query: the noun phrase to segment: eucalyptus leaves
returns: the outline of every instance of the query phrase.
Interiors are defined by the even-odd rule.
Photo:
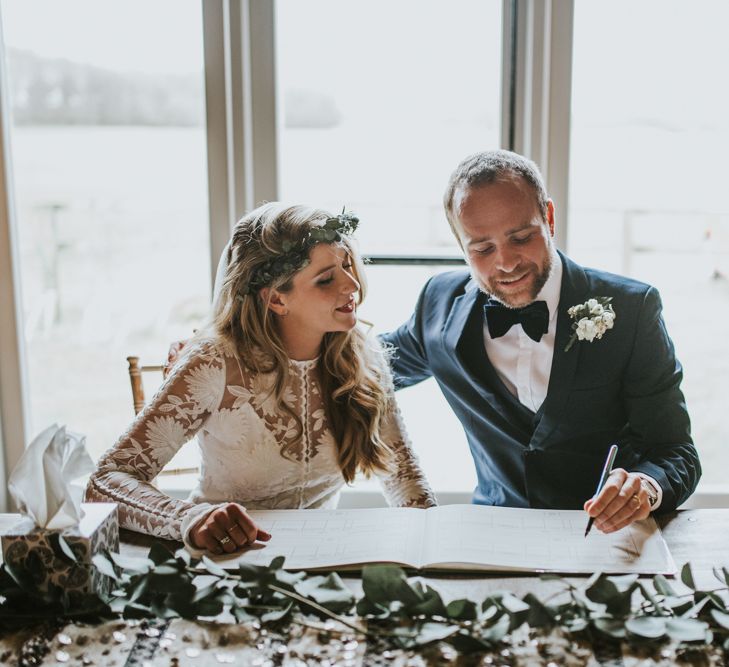
[[[323,224],[310,230],[300,243],[285,241],[282,247],[282,254],[269,260],[255,270],[247,286],[246,294],[253,294],[262,288],[268,286],[279,277],[291,275],[303,268],[309,263],[309,251],[316,245],[322,243],[333,243],[341,241],[342,236],[351,236],[356,230],[360,220],[354,215],[343,210],[340,214],[326,219]]]
[[[255,621],[264,624],[307,624],[311,615],[334,619],[351,631],[398,649],[415,649],[440,641],[463,653],[485,652],[506,646],[511,634],[519,628],[542,634],[555,630],[573,638],[591,640],[595,635],[649,645],[670,640],[681,643],[711,644],[729,653],[729,611],[726,600],[729,589],[729,569],[714,570],[720,587],[705,591],[696,587],[689,564],[682,567],[681,580],[690,592],[682,594],[662,575],[651,582],[633,575],[614,577],[596,574],[579,587],[560,577],[546,576],[564,584],[563,591],[554,602],[539,599],[531,593],[519,598],[508,592],[495,593],[481,601],[459,599],[446,603],[435,589],[418,581],[410,582],[401,568],[390,565],[365,566],[362,573],[363,596],[358,601],[337,574],[311,575],[284,571],[282,558],[274,559],[267,567],[242,565],[236,570],[225,570],[208,558],[194,559],[184,549],[172,553],[156,542],[145,559],[116,554],[94,556],[94,565],[113,581],[112,592],[106,599],[71,600],[60,590],[39,591],[34,585],[32,573],[1,566],[0,571],[0,622],[25,622],[45,616],[100,618],[118,616],[126,618],[209,618],[227,611],[239,622]]]

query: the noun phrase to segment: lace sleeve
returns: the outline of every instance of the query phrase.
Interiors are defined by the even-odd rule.
[[[177,364],[159,391],[138,415],[127,431],[122,435],[114,446],[103,455],[89,481],[85,493],[85,500],[92,502],[114,502],[118,504],[119,519],[122,527],[168,539],[181,540],[192,522],[214,506],[206,504],[195,504],[171,498],[154,487],[151,481],[184,443],[191,439],[221,402],[225,387],[225,366],[222,356],[216,353],[212,344],[194,346]]]
[[[385,363],[382,370],[383,383],[388,389],[389,407],[383,426],[383,438],[390,446],[394,453],[394,466],[391,474],[379,475],[385,497],[390,506],[427,508],[437,504],[435,496],[428,482],[410,442],[395,396],[392,378]]]

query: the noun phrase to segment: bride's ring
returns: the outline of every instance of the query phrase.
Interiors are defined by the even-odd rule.
[[[631,502],[634,503],[635,507],[637,507],[641,504],[640,501],[640,500],[636,494],[633,494],[631,497]]]
[[[230,537],[226,535],[227,536],[225,536],[219,540],[220,545],[223,546],[224,546],[232,541]]]

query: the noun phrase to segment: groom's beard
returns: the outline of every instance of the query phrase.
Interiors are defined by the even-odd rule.
[[[539,293],[545,285],[551,274],[556,255],[551,247],[547,254],[545,260],[541,266],[534,264],[528,267],[522,266],[513,272],[513,275],[518,275],[528,269],[529,274],[528,280],[523,289],[516,292],[502,289],[495,280],[491,280],[486,283],[479,282],[481,290],[507,307],[516,308],[524,307],[535,301]],[[508,278],[506,275],[501,278]]]

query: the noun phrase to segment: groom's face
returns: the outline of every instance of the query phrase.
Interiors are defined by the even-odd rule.
[[[454,208],[458,221],[458,234],[473,276],[483,290],[507,306],[522,307],[534,301],[549,277],[553,255],[552,238],[554,231],[554,208],[552,202],[548,202],[546,221],[542,216],[534,191],[521,177],[513,176],[497,182],[461,191],[454,199]]]

